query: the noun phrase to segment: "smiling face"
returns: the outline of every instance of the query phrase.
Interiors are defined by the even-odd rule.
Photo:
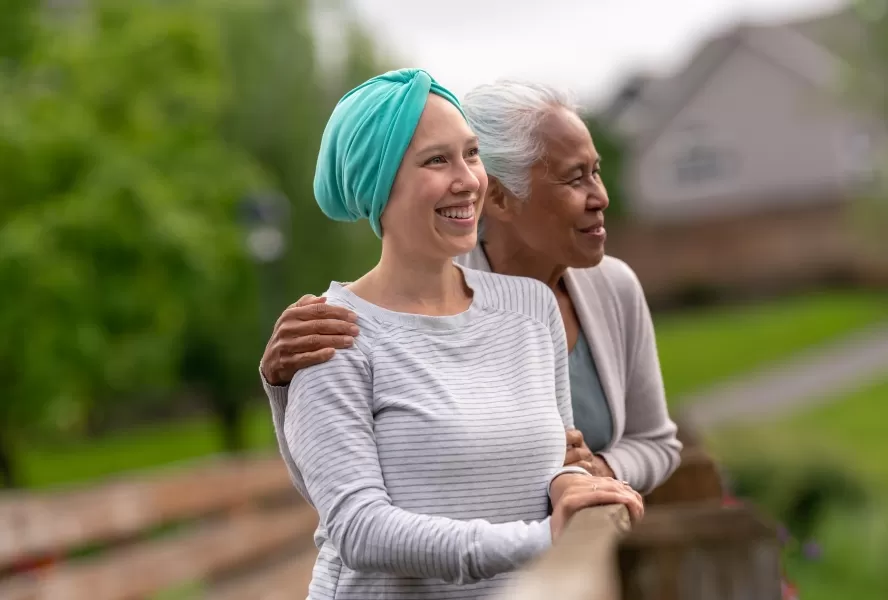
[[[553,264],[576,268],[585,268],[597,265],[603,259],[606,236],[603,211],[608,207],[608,196],[600,174],[600,158],[588,130],[582,121],[573,111],[563,108],[554,108],[541,122],[536,133],[543,146],[543,156],[530,169],[530,195],[526,200],[496,201],[489,212],[492,217],[509,221],[512,234],[534,255],[544,257]]]
[[[381,217],[383,246],[406,255],[431,259],[452,258],[469,252],[477,243],[477,223],[487,186],[487,176],[478,153],[477,139],[458,109],[446,100],[431,93],[394,181],[389,200]]]

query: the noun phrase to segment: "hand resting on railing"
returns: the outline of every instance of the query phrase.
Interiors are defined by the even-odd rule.
[[[578,511],[592,506],[605,505],[625,505],[633,522],[640,520],[644,514],[644,505],[642,497],[627,484],[611,478],[575,473],[565,473],[555,478],[551,483],[550,496],[553,508],[551,526],[553,541],[558,539],[569,521]]]

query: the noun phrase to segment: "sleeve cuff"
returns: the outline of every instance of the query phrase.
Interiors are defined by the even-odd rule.
[[[606,452],[602,452],[595,455],[605,461],[608,466],[614,474],[614,479],[621,481],[626,481],[625,470],[613,454]]]
[[[271,402],[281,409],[285,409],[288,399],[289,385],[277,386],[269,384],[264,375],[260,364],[259,370],[262,383],[265,392]]]
[[[619,449],[603,452],[598,454],[601,458],[605,460],[613,472],[616,480],[628,482],[631,487],[637,491],[644,493],[642,483],[638,477],[640,469],[636,466],[631,469],[627,469],[625,463],[620,460],[621,453]],[[628,458],[632,461],[631,457],[626,457],[624,453],[622,458]]]
[[[532,560],[538,557],[551,548],[553,542],[552,538],[551,521],[551,517],[548,517],[540,523],[540,527],[536,531],[534,537],[534,548],[533,555],[529,558]]]
[[[567,467],[562,467],[558,470],[550,477],[547,488],[547,494],[551,499],[551,486],[554,480],[561,475],[570,473],[574,473],[588,475],[590,474],[584,469],[580,467],[574,466],[565,466]]]

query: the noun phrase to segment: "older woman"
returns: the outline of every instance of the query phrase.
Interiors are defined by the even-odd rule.
[[[462,105],[470,125],[479,138],[480,154],[489,177],[480,242],[471,252],[457,259],[458,264],[485,271],[532,278],[547,284],[555,294],[567,334],[570,385],[575,424],[580,434],[575,434],[565,464],[578,464],[592,473],[629,482],[637,490],[645,494],[663,482],[678,466],[681,444],[676,438],[676,427],[668,415],[651,317],[639,282],[632,270],[622,261],[605,255],[604,212],[608,205],[607,192],[601,176],[601,161],[588,131],[568,96],[548,86],[508,82],[478,87],[466,96]],[[285,400],[288,381],[298,370],[330,359],[336,349],[351,347],[358,332],[351,312],[327,305],[325,299],[307,296],[286,310],[278,321],[260,364],[266,391],[273,402]]]

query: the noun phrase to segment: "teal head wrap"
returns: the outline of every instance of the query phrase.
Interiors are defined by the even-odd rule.
[[[442,97],[462,111],[459,102],[452,93],[440,85],[423,69],[401,69],[377,76],[348,92],[337,104],[324,130],[314,180],[314,192],[317,203],[326,215],[334,220],[351,221],[367,218],[377,236],[382,237],[380,218],[387,203],[395,177],[418,123],[430,92]]]

